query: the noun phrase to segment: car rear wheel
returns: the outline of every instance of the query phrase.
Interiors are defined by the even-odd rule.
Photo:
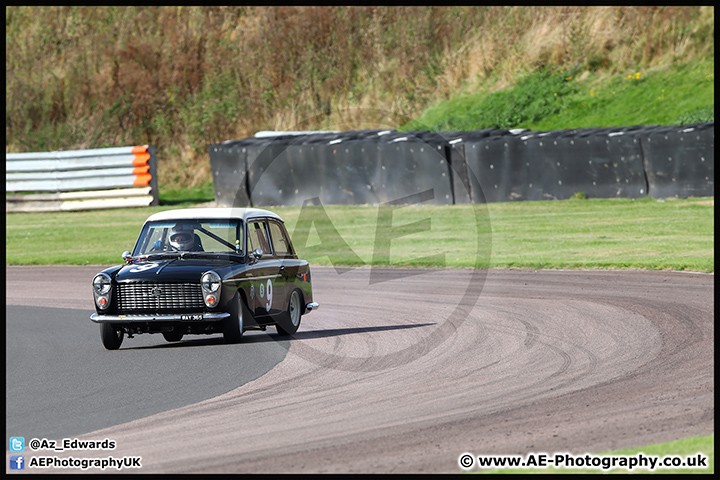
[[[301,295],[298,289],[294,289],[291,293],[287,311],[286,313],[276,326],[278,334],[285,336],[292,335],[296,333],[300,325],[302,310]]]
[[[114,350],[118,349],[121,345],[124,337],[124,333],[122,329],[116,325],[108,323],[101,323],[101,336],[102,342],[104,346],[107,350]]]
[[[184,334],[180,332],[174,331],[170,331],[172,332],[163,332],[162,334],[166,341],[171,342],[177,342],[183,339]]]
[[[223,321],[223,335],[227,343],[231,343],[231,344],[240,342],[243,332],[244,319],[248,313],[239,291],[231,301],[230,317]]]

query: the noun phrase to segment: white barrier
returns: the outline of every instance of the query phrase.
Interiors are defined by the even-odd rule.
[[[41,212],[136,207],[158,204],[155,151],[154,146],[137,146],[100,149],[31,153],[6,153],[6,192],[17,193],[28,192],[20,195],[6,195],[6,212]]]

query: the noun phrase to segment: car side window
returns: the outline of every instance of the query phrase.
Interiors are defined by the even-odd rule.
[[[250,251],[260,248],[265,255],[271,255],[273,254],[268,241],[266,223],[265,221],[254,221],[249,223],[248,228],[248,241],[251,247]]]
[[[269,224],[270,235],[273,248],[277,256],[284,256],[292,254],[285,229],[281,227],[281,225],[276,222],[271,221]]]

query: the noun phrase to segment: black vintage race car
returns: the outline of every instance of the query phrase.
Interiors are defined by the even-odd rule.
[[[309,262],[298,259],[282,219],[270,211],[252,208],[195,208],[162,212],[150,216],[144,224],[133,251],[122,253],[125,264],[112,267],[97,274],[92,282],[96,313],[91,316],[92,321],[100,324],[103,345],[110,350],[119,349],[126,333],[129,338],[142,333],[162,333],[166,341],[179,342],[186,334],[222,334],[229,343],[239,343],[244,332],[251,329],[265,330],[269,326],[274,326],[280,335],[293,335],[298,329],[302,315],[319,307],[313,300]]]

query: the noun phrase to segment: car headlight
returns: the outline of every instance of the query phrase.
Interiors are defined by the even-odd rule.
[[[110,278],[107,274],[99,273],[94,277],[93,282],[93,287],[96,294],[101,295],[105,295],[110,291],[112,283]]]
[[[201,276],[201,284],[203,289],[209,292],[216,292],[219,288],[221,284],[221,280],[219,275],[213,271],[208,271]]]
[[[99,273],[93,278],[93,288],[96,306],[101,310],[106,310],[110,305],[110,294],[112,287],[111,279],[107,274]]]

